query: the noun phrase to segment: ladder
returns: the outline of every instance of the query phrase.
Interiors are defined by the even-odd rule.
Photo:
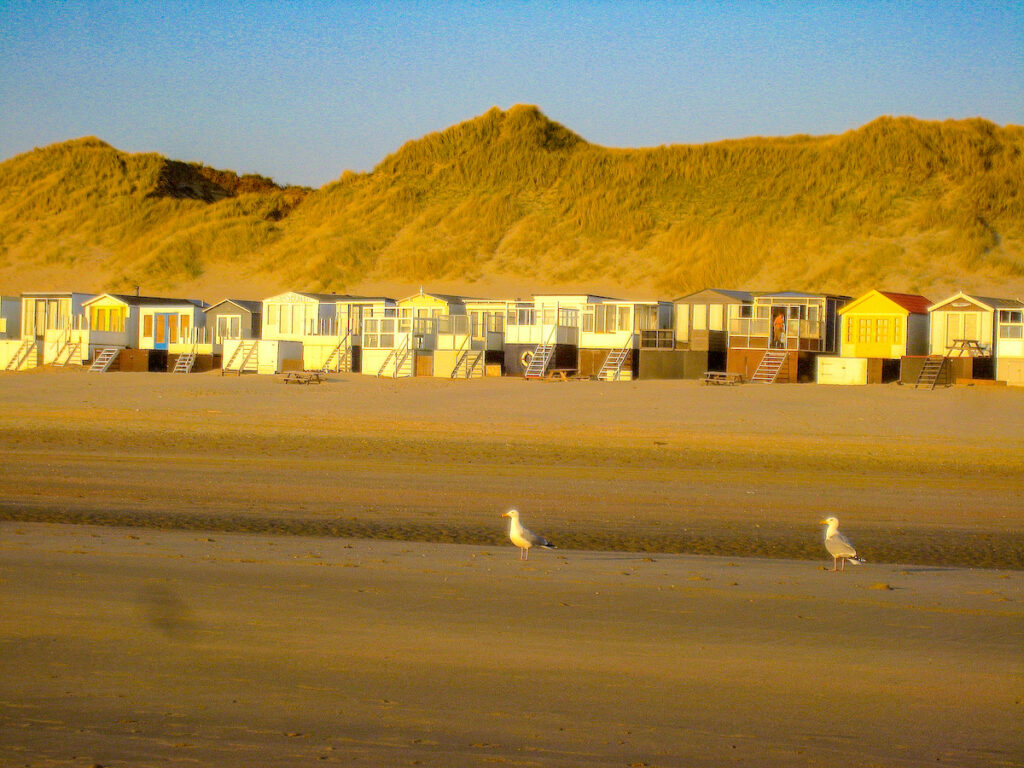
[[[332,371],[339,372],[350,372],[352,363],[351,352],[351,346],[347,343],[349,338],[349,333],[347,333],[330,353],[320,369],[321,374],[325,374]]]
[[[120,352],[120,348],[114,347],[107,347],[100,350],[89,369],[89,372],[103,373],[108,371],[114,361]]]
[[[939,355],[929,355],[924,362],[914,387],[916,389],[924,386],[930,390],[934,390],[939,378],[946,366],[947,357]]]
[[[598,373],[597,379],[607,381],[616,381],[620,380],[622,369],[631,349],[631,344],[622,348],[610,350],[603,363],[601,368]]]
[[[33,340],[29,339],[24,341],[17,350],[12,358],[8,362],[5,369],[7,371],[16,371],[20,370],[37,343]]]
[[[533,378],[542,379],[544,376],[554,354],[555,348],[554,344],[541,343],[536,347],[524,373],[524,377],[528,379]]]
[[[239,377],[243,371],[258,371],[258,340],[246,341],[242,340],[237,346],[228,362],[222,366],[221,373],[222,377],[226,372],[235,371]]]
[[[177,359],[174,367],[171,373],[182,373],[187,374],[192,372],[197,356],[196,352],[194,349],[187,353],[180,354]]]
[[[394,367],[391,374],[392,378],[398,378],[400,375],[404,377],[409,377],[413,376],[413,371],[404,372],[408,363],[411,368],[412,357],[409,347],[409,337],[405,336],[401,344],[397,347],[392,348],[379,369],[376,375],[379,378],[383,376],[389,364],[393,364]]]
[[[778,378],[782,368],[788,357],[788,351],[771,350],[766,351],[750,381],[754,383],[758,382],[763,383],[774,383]]]

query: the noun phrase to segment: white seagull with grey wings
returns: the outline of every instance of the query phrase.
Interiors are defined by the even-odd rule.
[[[520,521],[518,510],[512,509],[501,516],[510,518],[509,537],[512,543],[520,548],[520,560],[527,560],[529,556],[530,547],[537,546],[550,549],[556,548],[547,539],[523,527]]]
[[[850,540],[838,530],[839,520],[835,517],[828,517],[819,523],[827,526],[824,536],[825,547],[834,560],[833,571],[840,570],[845,570],[845,562],[849,561],[854,565],[866,562],[863,558],[858,557],[855,548]],[[838,566],[841,560],[843,565]]]

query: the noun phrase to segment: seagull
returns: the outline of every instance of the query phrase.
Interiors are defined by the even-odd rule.
[[[501,516],[510,518],[509,537],[512,543],[520,548],[520,560],[528,560],[529,550],[532,546],[537,546],[550,549],[556,548],[547,539],[523,527],[520,522],[518,510],[512,509]]]
[[[861,564],[867,561],[857,556],[855,548],[848,538],[837,530],[839,523],[837,517],[830,517],[821,520],[819,524],[827,525],[824,537],[825,547],[834,560],[833,572],[837,570],[837,565],[842,561],[842,566],[838,570],[845,570],[845,563],[848,559],[852,564]]]

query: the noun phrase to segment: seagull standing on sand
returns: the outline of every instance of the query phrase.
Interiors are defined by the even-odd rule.
[[[834,560],[833,572],[837,570],[837,565],[842,561],[842,566],[838,570],[845,570],[845,563],[848,559],[852,564],[860,564],[866,562],[863,558],[858,557],[854,546],[846,536],[839,532],[838,528],[839,522],[835,516],[821,520],[819,524],[827,525],[824,537],[825,547]]]
[[[529,555],[529,549],[534,546],[551,549],[556,548],[547,539],[523,527],[520,522],[518,510],[512,509],[501,516],[510,518],[509,537],[512,543],[520,548],[520,560],[527,560]]]

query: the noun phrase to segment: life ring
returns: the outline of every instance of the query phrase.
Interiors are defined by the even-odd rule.
[[[525,350],[520,357],[520,361],[523,367],[527,368],[532,360],[534,354],[533,351]]]

